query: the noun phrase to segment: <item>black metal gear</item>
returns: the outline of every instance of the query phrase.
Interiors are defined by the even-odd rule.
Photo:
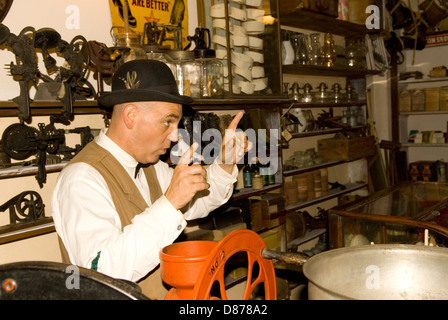
[[[41,197],[37,192],[33,191],[25,191],[20,194],[15,205],[17,211],[16,215],[16,219],[23,221],[35,221],[44,216],[44,206],[43,201]]]
[[[24,124],[17,123],[11,125],[4,130],[2,137],[2,146],[5,153],[13,159],[20,160],[24,160],[36,153],[38,143],[36,138],[38,137],[39,133],[37,129],[28,126]]]

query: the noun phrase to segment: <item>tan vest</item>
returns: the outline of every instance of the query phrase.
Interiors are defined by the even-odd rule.
[[[121,164],[106,150],[93,141],[87,145],[70,161],[68,165],[79,162],[84,162],[94,167],[104,178],[108,186],[115,206],[121,221],[122,228],[132,223],[133,218],[145,210],[148,206],[135,184]],[[151,299],[163,299],[166,295],[169,289],[163,283],[161,279],[159,266],[149,274],[149,275],[139,282],[142,292]],[[143,169],[149,186],[151,202],[153,203],[163,195],[161,188],[157,179],[156,173],[153,165]],[[70,263],[67,252],[61,240],[59,241],[63,262]]]

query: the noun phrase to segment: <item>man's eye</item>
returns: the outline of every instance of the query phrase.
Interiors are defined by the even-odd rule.
[[[166,127],[169,127],[171,123],[171,121],[167,120],[169,121],[165,121],[164,124]]]

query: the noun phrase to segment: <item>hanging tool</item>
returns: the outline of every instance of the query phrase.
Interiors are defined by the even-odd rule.
[[[30,104],[32,100],[29,95],[29,87],[37,84],[38,69],[35,45],[36,30],[32,27],[25,27],[18,36],[15,35],[9,31],[9,28],[2,24],[0,24],[0,45],[4,44],[11,49],[15,56],[16,63],[11,62],[6,68],[13,79],[19,82],[20,90],[20,95],[12,99],[12,100],[19,105],[19,109],[18,116],[21,123],[26,122],[31,123]]]

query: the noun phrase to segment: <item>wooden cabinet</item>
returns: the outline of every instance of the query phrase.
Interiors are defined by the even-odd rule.
[[[355,87],[359,96],[358,101],[343,101],[319,103],[310,103],[296,102],[289,108],[298,108],[312,112],[315,120],[320,116],[319,112],[330,112],[340,117],[348,110],[360,109],[364,111],[366,118],[364,122],[348,128],[332,128],[320,129],[298,133],[292,133],[290,137],[289,146],[282,150],[282,157],[284,163],[298,151],[303,152],[310,150],[319,151],[319,142],[350,132],[370,136],[368,103],[366,92],[366,77],[379,73],[375,70],[355,69],[337,66],[333,67],[293,64],[282,66],[283,81],[290,85],[294,82],[298,82],[300,88],[306,83],[312,83],[314,88],[323,81],[330,89],[332,84],[338,83],[343,89],[349,83]],[[368,195],[368,165],[365,158],[376,152],[374,140],[371,149],[354,157],[336,157],[321,163],[290,169],[289,165],[283,172],[286,184],[304,175],[321,171],[328,173],[328,181],[340,185],[314,197],[309,197],[305,200],[287,204],[286,211],[291,214],[301,210],[312,210],[316,205],[326,208],[330,208],[336,205],[338,197],[356,191],[363,195]],[[342,46],[347,38],[363,38],[370,31],[363,26],[305,10],[287,8],[279,1],[280,23],[282,29],[308,34],[317,32],[322,33],[330,33],[337,36]],[[289,246],[295,246],[322,234],[325,230],[313,230],[301,239],[295,239],[289,242]],[[350,178],[350,174],[355,167],[363,173],[359,176]],[[327,148],[331,148],[332,143],[326,143]],[[334,143],[333,148],[338,148],[338,144]],[[368,139],[374,139],[371,135]]]
[[[446,216],[448,212],[448,187],[447,183],[423,182],[406,182],[389,188],[354,203],[330,209],[330,245],[331,249],[355,245],[382,244],[398,243],[403,244],[431,244],[445,247],[447,243],[448,231],[446,220]]]

